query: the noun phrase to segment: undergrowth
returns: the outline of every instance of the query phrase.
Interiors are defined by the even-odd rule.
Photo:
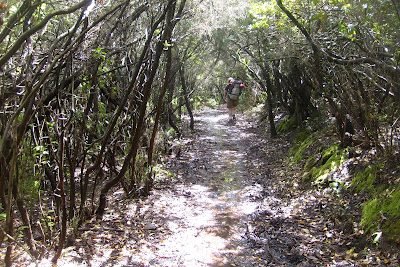
[[[296,134],[288,159],[289,164],[295,164],[300,166],[301,171],[300,175],[303,185],[317,188],[329,192],[336,192],[338,196],[351,195],[364,203],[361,207],[352,207],[358,211],[361,219],[355,223],[360,223],[364,232],[364,236],[373,243],[378,244],[384,240],[400,244],[400,178],[387,175],[392,171],[387,169],[389,164],[382,163],[380,158],[375,155],[370,156],[372,150],[365,149],[358,153],[351,153],[355,148],[342,148],[333,133],[332,125],[316,131],[310,128],[295,128]],[[294,126],[292,119],[286,119],[277,127],[281,131],[292,131]]]

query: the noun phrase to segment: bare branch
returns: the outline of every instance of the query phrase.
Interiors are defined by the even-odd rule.
[[[79,9],[88,5],[91,3],[91,0],[84,0],[76,5],[65,10],[58,10],[51,13],[46,16],[42,21],[25,32],[15,41],[13,45],[0,59],[0,68],[18,51],[21,46],[28,38],[41,29],[49,22],[49,20],[56,16],[61,15],[69,14],[74,12]]]

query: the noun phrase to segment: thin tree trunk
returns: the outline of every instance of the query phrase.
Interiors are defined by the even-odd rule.
[[[6,253],[4,260],[5,264],[6,267],[11,267],[12,265],[12,261],[11,256],[13,247],[11,243],[7,246]],[[8,219],[9,217],[11,221],[11,224],[9,221],[6,225],[6,230],[5,228],[6,233],[10,236],[12,236],[13,230],[13,219],[14,215],[12,210],[8,215]]]
[[[272,94],[270,90],[267,90],[267,94],[268,108],[268,113],[270,128],[271,133],[271,137],[277,137],[278,134],[277,133],[274,120],[273,107],[273,105]]]
[[[32,229],[27,209],[26,210],[24,202],[20,195],[18,186],[17,183],[15,187],[14,185],[13,191],[14,197],[16,201],[17,207],[21,216],[21,219],[23,223],[24,227],[24,233],[27,245],[28,245],[30,254],[34,257],[36,258],[38,256],[38,252],[36,250],[35,245],[32,234]]]
[[[167,101],[168,105],[167,109],[168,121],[169,125],[174,129],[178,136],[181,136],[181,134],[180,130],[176,124],[174,120],[175,116],[174,117],[174,112],[172,108],[172,103],[174,92],[174,84],[172,84],[169,89],[168,93],[168,97]],[[181,108],[180,106],[179,108]]]
[[[5,231],[9,236],[13,236],[13,222],[14,212],[12,208],[12,199],[14,183],[16,173],[18,152],[17,135],[17,122],[14,120],[12,130],[12,158],[10,164],[11,164],[10,168],[8,186],[8,194],[6,210],[6,214]],[[5,258],[5,264],[7,267],[12,265],[11,256],[12,250],[12,246],[10,243],[7,247]]]
[[[59,140],[58,157],[57,161],[58,167],[58,171],[59,181],[56,192],[58,193],[61,199],[60,203],[61,213],[61,231],[59,239],[57,251],[52,259],[52,263],[56,263],[61,255],[62,250],[64,246],[64,243],[66,239],[67,227],[67,213],[65,192],[64,185],[64,129],[61,133]]]
[[[67,147],[66,150],[66,155],[68,162],[70,174],[68,175],[70,176],[69,181],[69,218],[72,219],[75,215],[76,195],[75,197],[76,191],[75,172],[77,164],[76,156],[78,151],[77,144],[75,144],[73,148]],[[72,148],[74,152],[72,155],[71,150]],[[70,137],[68,141],[71,141]]]
[[[153,153],[155,140],[158,129],[159,122],[163,108],[163,101],[168,85],[170,85],[170,79],[172,64],[172,46],[169,46],[167,50],[167,59],[166,70],[163,87],[162,86],[161,90],[157,105],[156,116],[155,116],[153,129],[148,151],[148,166],[150,169],[147,180],[145,186],[145,194],[148,195],[153,185]],[[167,42],[169,43],[171,42],[172,26],[170,22],[166,30],[168,31],[167,35]],[[172,21],[174,13],[174,8],[171,8],[167,15],[167,21]]]
[[[270,127],[271,137],[276,137],[277,135],[276,127],[275,126],[273,110],[273,101],[272,88],[273,86],[269,75],[269,71],[268,66],[261,66],[262,68],[262,75],[265,77],[263,77],[266,82],[266,87],[268,107],[268,115]]]
[[[179,70],[181,81],[182,89],[184,97],[186,107],[189,114],[190,120],[190,126],[189,126],[192,131],[194,130],[194,118],[193,113],[191,109],[189,101],[188,96],[187,90],[185,77],[184,72],[184,68],[183,64],[182,64]]]

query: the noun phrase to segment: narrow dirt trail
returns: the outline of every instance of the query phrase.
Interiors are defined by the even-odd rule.
[[[257,128],[256,119],[248,115],[239,114],[237,122],[233,125],[228,124],[228,118],[225,108],[206,110],[196,116],[196,133],[180,141],[180,145],[176,145],[170,158],[164,162],[164,167],[156,172],[156,185],[149,197],[136,200],[126,199],[120,189],[110,196],[108,209],[102,221],[88,221],[78,231],[82,234],[66,248],[57,266],[229,266],[348,266],[351,262],[346,254],[346,242],[340,239],[343,233],[334,230],[334,219],[330,220],[326,210],[328,200],[317,191],[309,191],[299,190],[298,186],[293,180],[294,173],[288,174],[284,165],[290,145],[286,138],[269,139]],[[337,265],[331,265],[333,254],[337,258],[341,258]],[[344,247],[338,250],[340,242]],[[47,266],[44,261],[40,266]]]
[[[224,109],[216,109],[203,112],[199,115],[196,124],[198,128],[196,139],[182,148],[180,158],[173,161],[177,184],[169,191],[154,192],[151,198],[153,212],[158,216],[150,223],[161,226],[153,231],[165,229],[164,234],[158,244],[151,243],[151,252],[139,252],[138,259],[146,257],[150,266],[253,266],[257,264],[244,250],[246,240],[244,239],[247,229],[248,216],[256,211],[259,204],[256,199],[261,189],[260,185],[246,178],[248,174],[245,165],[247,161],[246,156],[255,134],[243,130],[252,126],[241,118],[235,125],[228,124],[228,118]]]
[[[302,235],[309,233],[309,237],[300,237],[298,223],[290,218],[294,213],[294,204],[302,195],[292,200],[293,196],[286,197],[283,189],[288,186],[284,181],[278,179],[290,145],[283,139],[268,140],[257,127],[255,118],[239,114],[237,122],[233,125],[228,123],[228,117],[225,107],[200,112],[196,117],[196,133],[180,141],[181,145],[175,146],[170,159],[165,162],[165,168],[157,173],[156,185],[149,197],[137,200],[126,199],[121,190],[115,192],[110,198],[110,204],[102,222],[89,221],[80,229],[81,235],[73,244],[65,249],[58,266],[152,266],[311,266],[304,256],[307,252],[300,253],[299,248],[305,240],[311,240],[314,235],[308,228]]]

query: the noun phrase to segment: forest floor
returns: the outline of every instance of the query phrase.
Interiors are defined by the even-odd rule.
[[[286,168],[291,136],[285,135],[272,139],[266,136],[261,127],[257,127],[257,118],[250,114],[239,114],[235,124],[229,124],[225,108],[206,110],[196,116],[194,133],[188,135],[172,147],[172,154],[157,171],[155,188],[149,197],[137,200],[126,199],[122,191],[117,191],[111,196],[107,212],[102,222],[88,221],[80,230],[80,236],[65,248],[57,266],[336,266],[389,265],[395,266],[399,263],[396,258],[388,259],[388,255],[383,256],[376,252],[365,248],[373,245],[363,242],[360,231],[354,230],[354,223],[336,211],[341,199],[314,189],[305,189],[295,181],[295,171]],[[41,261],[40,266],[46,266],[47,262]]]

